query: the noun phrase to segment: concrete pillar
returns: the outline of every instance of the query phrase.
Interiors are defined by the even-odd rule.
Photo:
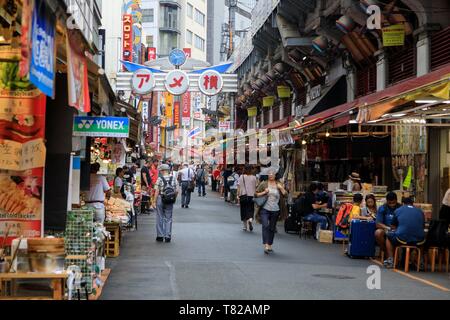
[[[377,92],[384,90],[386,88],[388,81],[388,60],[385,52],[384,51],[380,51],[376,53],[377,58],[378,56],[377,67]]]
[[[260,127],[263,127],[264,125],[264,107],[261,113]]]
[[[349,71],[346,77],[347,83],[347,102],[351,102],[355,100],[356,94],[356,74],[354,70],[350,70],[352,71]]]
[[[279,115],[281,116],[279,116],[280,120],[284,119],[284,106],[282,102],[280,105],[280,111]]]
[[[270,108],[269,119],[269,124],[273,123],[273,108]]]
[[[416,45],[417,47],[417,55],[416,60],[417,68],[417,77],[419,77],[429,73],[431,68],[431,41],[426,31],[422,33],[418,35],[418,40]]]

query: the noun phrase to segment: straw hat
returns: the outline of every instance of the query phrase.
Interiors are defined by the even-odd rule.
[[[353,172],[350,176],[349,174],[349,178],[356,181],[360,181],[361,179],[359,174],[355,172]]]

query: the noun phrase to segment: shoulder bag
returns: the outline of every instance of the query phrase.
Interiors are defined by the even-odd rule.
[[[245,175],[242,175],[243,182],[245,193],[245,195],[241,195],[239,198],[239,201],[242,203],[246,203],[248,200],[249,199],[246,187],[245,180]]]
[[[255,196],[253,199],[253,201],[256,205],[257,206],[261,208],[265,205],[268,199],[268,195],[263,195],[265,196],[257,197]],[[257,193],[259,193],[258,191]]]
[[[193,179],[191,179],[191,174],[190,176],[191,170],[191,168],[188,168],[188,176],[189,184],[187,190],[189,192],[193,192],[195,189],[195,180]]]

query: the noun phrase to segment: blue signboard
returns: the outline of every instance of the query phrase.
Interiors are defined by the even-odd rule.
[[[32,36],[31,40],[32,44],[31,53],[30,80],[38,89],[46,95],[54,98],[55,59],[55,18],[49,14],[49,9],[45,7],[45,0],[35,0],[35,4],[33,12],[32,25]]]
[[[178,67],[179,66],[183,65],[186,61],[186,55],[184,51],[179,49],[175,49],[171,51],[169,55],[169,62],[173,65]]]
[[[73,130],[73,136],[105,137],[128,138],[130,129],[130,123],[129,118],[123,117],[99,117],[79,116],[74,117]]]

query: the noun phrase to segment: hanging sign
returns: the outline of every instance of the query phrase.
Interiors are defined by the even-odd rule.
[[[74,117],[73,132],[73,136],[104,137],[129,138],[129,126],[130,128],[129,118],[123,117],[97,117],[79,116]]]
[[[165,87],[170,94],[177,96],[184,94],[189,88],[189,77],[184,71],[178,70],[173,70],[167,74],[165,81]]]
[[[214,70],[207,70],[200,75],[198,82],[199,88],[202,93],[208,96],[213,96],[218,94],[222,91],[223,85],[223,79],[222,75],[218,72]]]
[[[271,107],[273,106],[275,101],[275,97],[273,96],[267,96],[269,97],[264,97],[263,100],[263,107],[267,107],[265,108]]]
[[[231,122],[229,121],[222,121],[220,122],[219,123],[219,133],[229,133],[231,129]]]
[[[30,81],[32,83],[43,93],[48,96],[54,98],[55,63],[56,52],[55,37],[55,18],[49,14],[44,1],[42,0],[35,0],[32,23],[32,37],[31,41],[32,45],[31,52]]]
[[[183,48],[183,50],[186,56],[186,58],[191,58],[192,56],[192,49],[190,48]]]
[[[248,115],[248,117],[252,117],[257,116],[257,107],[251,107],[247,109]]]
[[[188,126],[190,125],[191,115],[191,94],[188,92],[183,95],[182,104],[183,109],[182,110],[182,125],[184,126]]]
[[[382,29],[383,39],[383,46],[387,47],[390,46],[403,46],[405,42],[405,26],[402,24],[396,24],[398,25],[393,25]]]
[[[291,94],[291,91],[289,87],[287,86],[278,86],[277,89],[278,93],[278,97],[281,98],[290,98]]]
[[[147,49],[147,57],[148,61],[156,60],[157,56],[156,55],[156,48],[154,47],[150,47],[148,48]]]
[[[154,89],[155,85],[155,79],[153,74],[150,70],[146,69],[140,69],[133,73],[133,74],[131,82],[132,82],[132,87],[133,91],[137,94],[144,95],[149,93]]]
[[[186,55],[184,51],[179,49],[173,49],[169,54],[169,62],[173,65],[177,67],[181,66],[182,65],[186,62]]]
[[[181,102],[177,101],[175,102],[174,103],[174,125],[178,128],[180,128],[180,103]]]
[[[68,70],[68,105],[74,107],[82,112],[91,112],[88,78],[88,70],[86,57],[79,50],[76,38],[72,35],[74,31],[68,30],[66,39]]]

